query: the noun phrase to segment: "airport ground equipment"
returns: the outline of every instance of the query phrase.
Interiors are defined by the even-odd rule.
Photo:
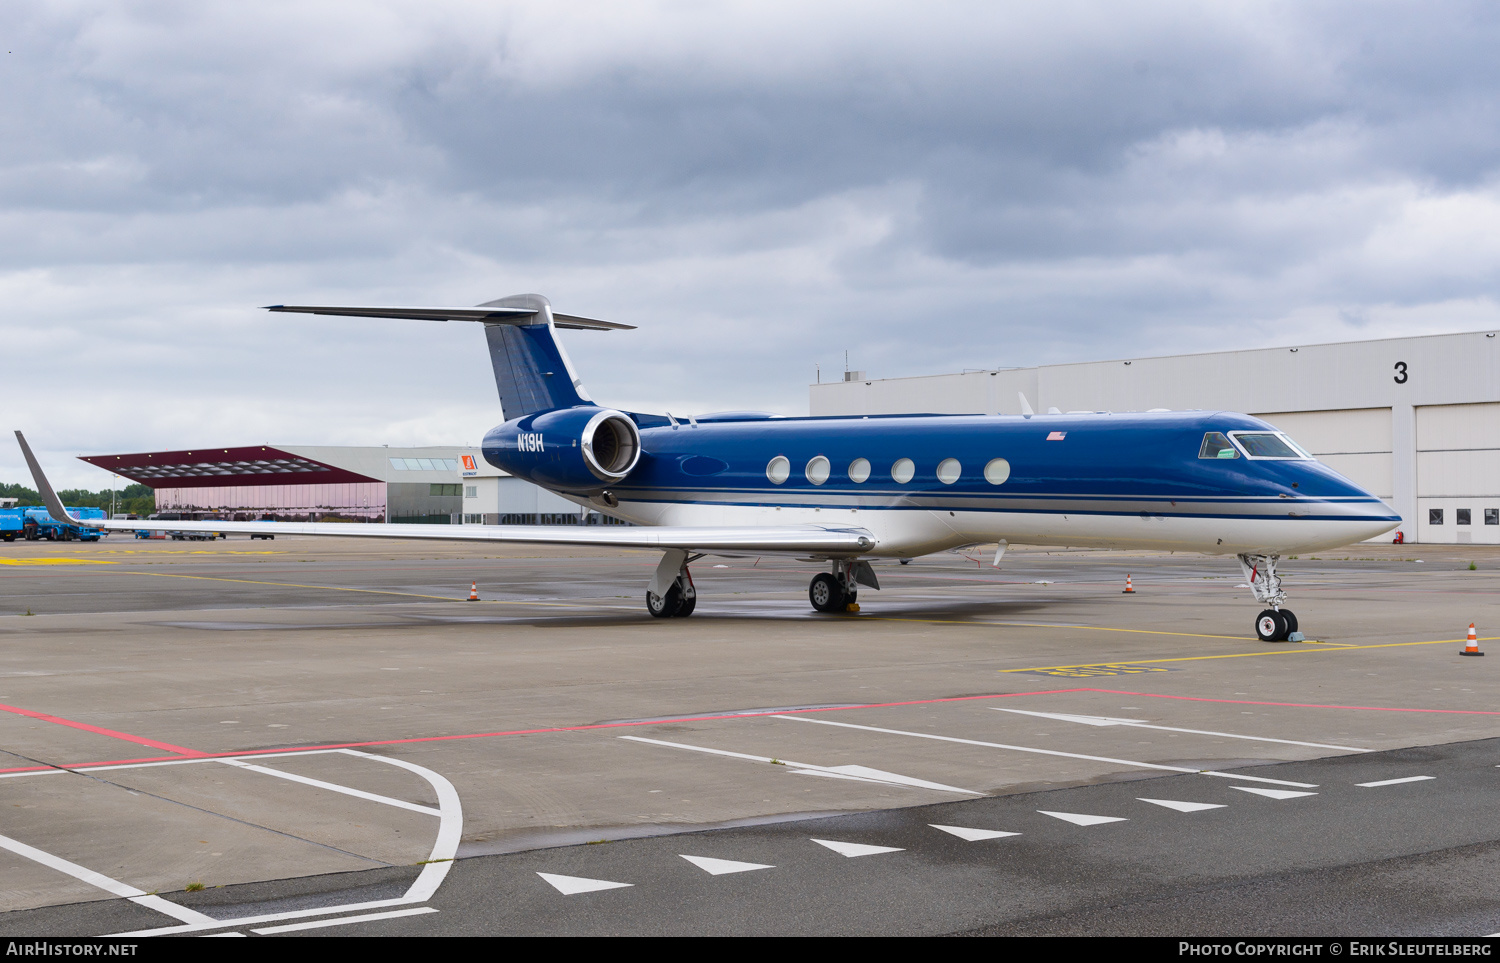
[[[71,540],[98,541],[106,531],[94,524],[87,524],[104,520],[107,516],[103,509],[71,507],[65,509],[66,517],[73,521],[60,521],[54,518],[46,507],[38,506],[17,507],[23,518],[23,537],[28,540],[38,540],[67,541]]]

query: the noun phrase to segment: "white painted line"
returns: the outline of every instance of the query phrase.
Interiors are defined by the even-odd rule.
[[[814,838],[811,841],[849,858],[878,854],[905,851],[901,848],[877,846],[871,845],[819,839]]]
[[[0,847],[110,893],[188,923],[207,923],[217,926],[220,922],[206,915],[171,902],[72,862],[5,836],[0,836]]]
[[[344,917],[335,919],[311,921],[254,929],[250,932],[263,935],[350,924],[440,912],[434,907],[418,907],[407,909]],[[219,935],[240,935],[238,934],[215,934]]]
[[[931,827],[971,842],[1020,835],[1020,833],[999,831],[934,824],[929,824]]]
[[[1037,812],[1080,826],[1091,826],[1123,821],[1129,821],[1125,818],[1050,811],[1042,811]]]
[[[635,736],[618,736],[624,740],[765,763],[777,763],[801,774],[931,790],[978,796],[986,795],[978,792],[926,781],[856,765],[827,767],[790,760],[759,756]],[[772,718],[786,718],[778,715]]]
[[[1437,777],[1425,775],[1400,778],[1356,784],[1358,787],[1367,788],[1373,788],[1401,784],[1423,781],[1433,780]]]
[[[1143,720],[1050,713],[992,707],[991,710],[1077,723],[1098,727],[1123,726],[1189,734],[1195,734],[1259,742],[1285,744],[1316,748],[1323,748],[1362,753],[1374,751],[1366,748],[1353,747],[1213,731],[1162,726],[1147,723]]]
[[[452,867],[462,832],[462,809],[459,796],[451,782],[439,773],[407,761],[352,749],[338,750],[345,754],[381,762],[411,771],[425,779],[433,788],[438,798],[441,816],[438,834],[422,872],[403,897],[407,902],[425,902],[434,894]]]
[[[537,875],[564,895],[572,895],[605,890],[630,887],[634,884],[537,872]]]
[[[766,869],[775,868],[773,865],[759,864],[706,857],[702,857],[680,854],[680,858],[684,859],[701,869],[715,876]]]
[[[776,715],[771,718],[897,735],[1036,754],[1101,762],[1138,768],[1194,774],[1246,781],[1250,781],[1315,789],[1317,785],[1268,778],[1239,775],[1209,770],[1202,770],[1130,760],[1011,745],[925,733],[891,729],[799,716]]]
[[[315,750],[319,752],[337,752],[399,767],[415,773],[425,779],[433,788],[439,800],[441,816],[437,837],[430,855],[418,877],[404,895],[396,898],[314,908],[202,923],[112,934],[108,936],[154,936],[225,928],[365,910],[404,906],[424,902],[431,897],[451,869],[462,830],[462,807],[457,793],[451,782],[439,773],[407,761],[352,749]],[[286,755],[312,754],[290,752]]]
[[[797,768],[820,769],[824,768],[794,761],[753,755],[729,751],[689,745],[634,736],[619,736],[620,739],[644,743],[707,753],[722,756],[766,763],[778,762],[787,766]]]
[[[345,786],[248,763],[232,758],[217,760],[230,766],[271,776],[395,807],[436,816],[441,815],[441,810],[426,806],[375,794]]]
[[[977,792],[857,765],[845,765],[816,769],[798,769],[801,774],[829,776],[842,776],[872,782],[979,796],[985,795]]]
[[[1211,804],[1176,800],[1172,800],[1138,797],[1138,800],[1184,813],[1204,811],[1220,808],[1227,808],[1225,804]]]
[[[203,938],[237,937],[246,937],[247,934],[235,931],[231,931],[227,932],[205,934]]]
[[[1283,800],[1316,795],[1318,793],[1268,789],[1258,787],[1236,786],[1230,788],[1278,800]]]
[[[0,774],[0,778],[11,778],[66,773],[88,773],[108,771],[198,764],[221,761],[221,757],[203,757],[152,761],[148,762],[101,765],[90,765]],[[344,750],[324,749],[320,750],[294,750],[283,752],[257,754],[247,758],[264,759],[291,756],[309,756],[343,751]]]

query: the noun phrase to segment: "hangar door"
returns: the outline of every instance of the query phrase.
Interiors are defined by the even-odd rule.
[[[1389,502],[1393,497],[1392,438],[1392,417],[1390,408],[1365,408],[1361,409],[1267,413],[1256,415],[1288,434],[1311,454],[1367,491]]]
[[[1480,403],[1416,407],[1418,533],[1421,541],[1455,543],[1500,543],[1500,403]]]

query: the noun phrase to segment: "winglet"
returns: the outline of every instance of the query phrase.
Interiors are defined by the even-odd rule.
[[[50,515],[54,520],[81,527],[102,527],[97,520],[82,520],[69,515],[61,500],[47,479],[21,431],[17,430],[15,434],[23,454]]]

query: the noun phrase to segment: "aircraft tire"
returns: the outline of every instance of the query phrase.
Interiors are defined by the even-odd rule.
[[[812,579],[809,588],[809,599],[815,610],[822,612],[834,612],[843,611],[846,604],[846,596],[837,579],[828,573],[820,573]]]
[[[1280,642],[1285,640],[1290,631],[1287,626],[1287,621],[1281,612],[1271,609],[1263,610],[1258,616],[1255,623],[1257,636],[1262,642]]]
[[[697,598],[696,593],[684,599],[675,614],[675,617],[687,617],[691,615],[695,609]]]
[[[1294,613],[1286,609],[1281,609],[1280,613],[1287,625],[1287,637],[1299,630],[1298,621]]]
[[[671,618],[679,614],[683,602],[679,588],[674,583],[667,591],[664,596],[658,596],[648,591],[646,595],[646,603],[648,611],[653,617],[662,618]]]

